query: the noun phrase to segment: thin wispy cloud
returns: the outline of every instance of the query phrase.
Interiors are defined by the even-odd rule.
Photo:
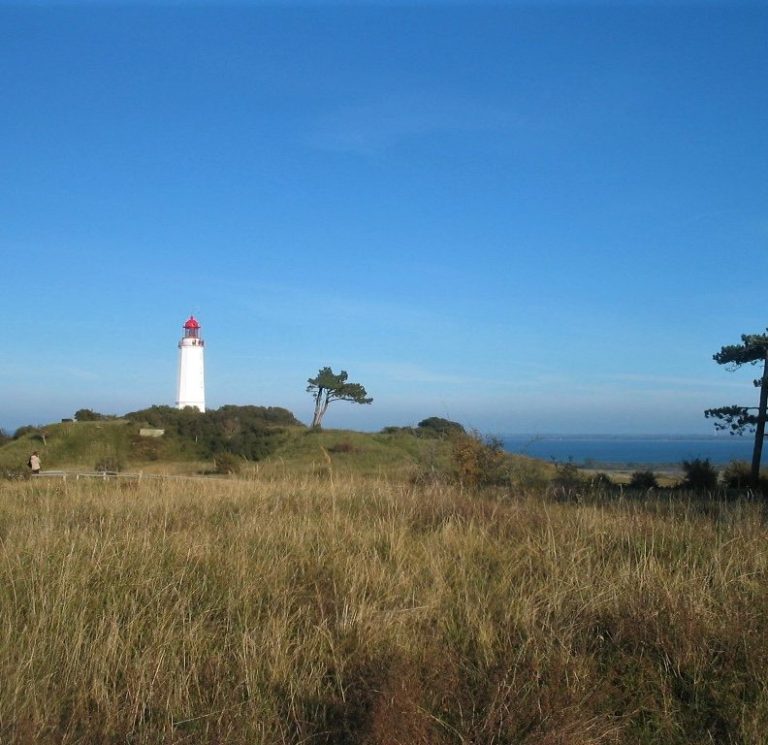
[[[363,374],[368,374],[395,384],[407,383],[412,384],[424,384],[455,387],[460,387],[477,383],[477,380],[458,374],[435,370],[413,363],[404,362],[370,361],[357,360],[356,367]]]
[[[733,388],[745,389],[744,382],[725,379],[721,381],[707,381],[691,376],[673,376],[627,373],[622,373],[604,377],[607,382],[624,383],[651,386],[661,388],[673,388],[677,391],[681,388],[690,388],[712,390],[712,389]]]
[[[226,291],[230,301],[245,311],[265,320],[271,320],[280,325],[294,325],[306,327],[308,315],[307,309],[311,307],[311,316],[314,324],[337,323],[341,320],[386,318],[389,324],[395,321],[405,327],[433,329],[436,323],[445,324],[445,317],[438,311],[421,309],[414,302],[405,307],[401,302],[380,297],[366,297],[362,291],[357,295],[339,294],[332,289],[302,287],[286,283],[265,283],[227,279],[216,282],[217,290]]]
[[[341,107],[321,117],[309,138],[309,143],[318,149],[363,154],[373,154],[387,149],[410,139],[437,133],[502,132],[521,125],[521,118],[510,110],[470,98],[438,96],[432,93],[406,95],[399,93]]]
[[[40,368],[33,365],[26,365],[6,364],[0,367],[0,378],[7,376],[9,379],[22,373],[29,383],[38,380],[65,380],[89,382],[100,381],[103,377],[92,370],[74,366],[60,365],[48,365],[44,368]]]

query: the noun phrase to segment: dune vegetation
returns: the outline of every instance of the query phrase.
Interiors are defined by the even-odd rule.
[[[34,743],[414,743],[512,743],[586,745],[593,743],[764,743],[768,720],[768,530],[762,503],[690,497],[680,493],[641,499],[595,494],[576,503],[519,487],[469,488],[439,480],[394,478],[306,468],[293,473],[264,469],[239,478],[94,481],[39,479],[0,482],[0,740],[4,745]]]

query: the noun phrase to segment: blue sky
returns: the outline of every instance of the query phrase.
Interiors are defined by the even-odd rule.
[[[325,425],[370,430],[442,415],[487,432],[687,433],[712,431],[701,411],[709,406],[754,402],[753,369],[729,374],[710,359],[721,346],[768,326],[764,300],[768,263],[768,5],[739,3],[416,3],[409,4],[246,3],[54,3],[0,4],[0,251],[2,255],[0,427],[54,421],[84,407],[116,414],[174,400],[178,337],[190,312],[203,323],[209,407],[231,403],[285,406],[306,422],[312,417],[305,381],[324,365],[345,370],[375,398],[371,407],[335,403]]]

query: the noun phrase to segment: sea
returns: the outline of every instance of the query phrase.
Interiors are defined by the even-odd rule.
[[[683,460],[708,459],[714,465],[721,466],[733,460],[751,461],[754,442],[751,436],[661,436],[557,435],[501,435],[500,439],[506,451],[560,463],[571,462],[578,467],[611,469],[644,467],[653,468],[680,468]]]

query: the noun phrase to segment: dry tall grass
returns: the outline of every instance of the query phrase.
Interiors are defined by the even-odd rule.
[[[0,743],[408,743],[527,743],[587,745],[591,743],[765,743],[768,730],[768,531],[761,506],[741,503],[619,502],[574,505],[529,498],[490,500],[448,487],[413,488],[382,482],[277,481],[149,482],[122,488],[110,483],[65,484],[40,480],[0,486]]]

